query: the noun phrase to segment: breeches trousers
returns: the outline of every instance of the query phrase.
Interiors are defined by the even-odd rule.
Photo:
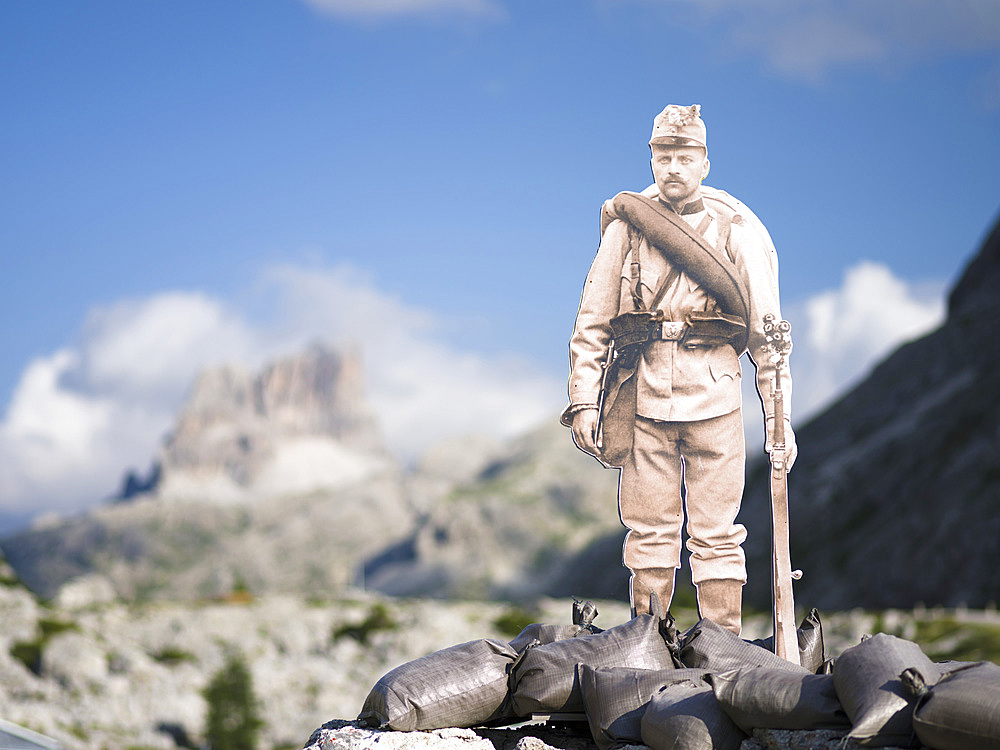
[[[696,585],[705,580],[724,579],[746,580],[745,556],[741,546],[746,537],[746,527],[735,523],[743,494],[745,474],[745,447],[741,411],[737,409],[726,415],[696,422],[665,422],[636,417],[633,452],[620,471],[619,506],[622,523],[629,529],[624,545],[623,562],[632,571],[633,581],[645,571],[651,576],[661,575],[680,566],[683,521],[686,511],[692,580]]]

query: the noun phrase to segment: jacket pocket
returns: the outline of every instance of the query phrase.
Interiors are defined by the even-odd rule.
[[[708,358],[709,370],[714,381],[719,382],[728,377],[735,381],[741,378],[739,360],[733,347],[728,345],[723,345],[710,348]]]

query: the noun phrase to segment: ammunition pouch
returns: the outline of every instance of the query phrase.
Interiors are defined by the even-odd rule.
[[[746,340],[747,328],[743,320],[736,316],[718,312],[691,312],[685,318],[685,329],[680,341],[682,346],[687,348],[712,347],[728,344],[737,349],[738,343]]]
[[[634,357],[641,351],[642,346],[654,338],[658,338],[657,331],[662,325],[664,315],[662,310],[648,311],[642,310],[624,312],[616,316],[609,321],[617,357],[624,354]]]

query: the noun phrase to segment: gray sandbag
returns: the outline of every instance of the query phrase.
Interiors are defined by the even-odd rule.
[[[919,744],[913,731],[912,718],[914,699],[901,680],[900,675],[905,669],[916,669],[933,684],[940,676],[939,668],[925,655],[917,644],[894,636],[880,633],[864,640],[859,644],[845,650],[836,661],[833,674],[837,695],[853,726],[848,736],[859,744],[878,747],[883,746],[915,747]]]
[[[824,670],[825,658],[825,652],[821,619],[817,609],[813,608],[804,618],[797,629],[796,634],[799,653],[799,663],[810,672],[819,673]],[[750,642],[774,653],[774,635],[764,639],[757,639]]]
[[[990,662],[980,662],[965,665],[948,672],[933,685],[928,685],[917,670],[908,670],[900,677],[911,689],[917,700],[913,715],[913,726],[918,739],[925,745],[940,750],[1000,750],[1000,666]]]
[[[838,699],[832,675],[810,674],[756,667],[713,674],[708,678],[717,699],[725,712],[744,732],[750,733],[754,728],[799,729],[849,728],[850,722]]]
[[[683,685],[675,685],[664,688],[652,697],[641,722],[641,740],[653,750],[738,750],[746,736],[724,711],[715,697],[711,687],[695,688]]]
[[[366,698],[358,720],[367,726],[405,731],[428,730],[449,727],[469,727],[504,720],[509,714],[506,704],[509,669],[519,654],[506,642],[492,639],[481,639],[443,649],[397,667],[379,679]]]
[[[624,667],[596,668],[586,664],[577,664],[577,672],[585,710],[593,739],[600,750],[608,750],[641,743],[641,719],[653,695],[668,685],[684,684],[693,687],[706,687],[708,671],[691,669],[644,670]]]
[[[743,640],[729,630],[708,619],[702,619],[686,632],[681,635],[676,645],[676,658],[686,667],[706,669],[713,672],[722,672],[747,667],[764,667],[787,670],[802,673],[810,673],[807,669],[779,657],[765,648]]]
[[[513,639],[509,643],[518,653],[522,652],[530,645],[536,642],[543,645],[568,638],[599,633],[601,629],[593,625],[593,621],[598,612],[593,602],[575,600],[573,606],[572,625],[555,625],[535,623],[527,626]]]
[[[629,621],[594,635],[582,636],[527,648],[512,667],[510,684],[511,702],[515,715],[525,717],[535,713],[584,712],[580,688],[576,676],[576,664],[587,664],[593,667],[628,667],[657,670],[668,669],[675,666],[672,655],[661,632],[661,625],[669,622],[658,616],[649,614],[640,614]]]

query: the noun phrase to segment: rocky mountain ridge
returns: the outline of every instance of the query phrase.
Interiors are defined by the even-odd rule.
[[[804,569],[804,577],[796,585],[798,600],[825,609],[927,605],[984,607],[1000,600],[1000,347],[995,343],[1000,318],[1000,227],[997,223],[950,293],[947,319],[939,329],[901,347],[876,367],[869,377],[797,431],[799,458],[788,478],[793,566]],[[767,529],[767,470],[762,463],[751,468],[743,512],[748,524]],[[747,540],[748,561],[764,570],[770,557],[768,535],[758,533]],[[759,577],[746,588],[749,597],[760,604],[768,600],[767,579]]]
[[[184,599],[224,595],[238,589],[324,594],[345,589],[353,582],[360,562],[411,530],[417,516],[404,483],[404,471],[385,448],[365,399],[358,357],[316,345],[300,355],[273,362],[257,373],[234,367],[213,368],[202,373],[159,456],[152,482],[132,482],[143,491],[109,505],[101,505],[79,516],[42,524],[1,541],[0,547],[24,583],[48,598],[74,577],[98,573],[110,581],[119,595],[132,599]]]

